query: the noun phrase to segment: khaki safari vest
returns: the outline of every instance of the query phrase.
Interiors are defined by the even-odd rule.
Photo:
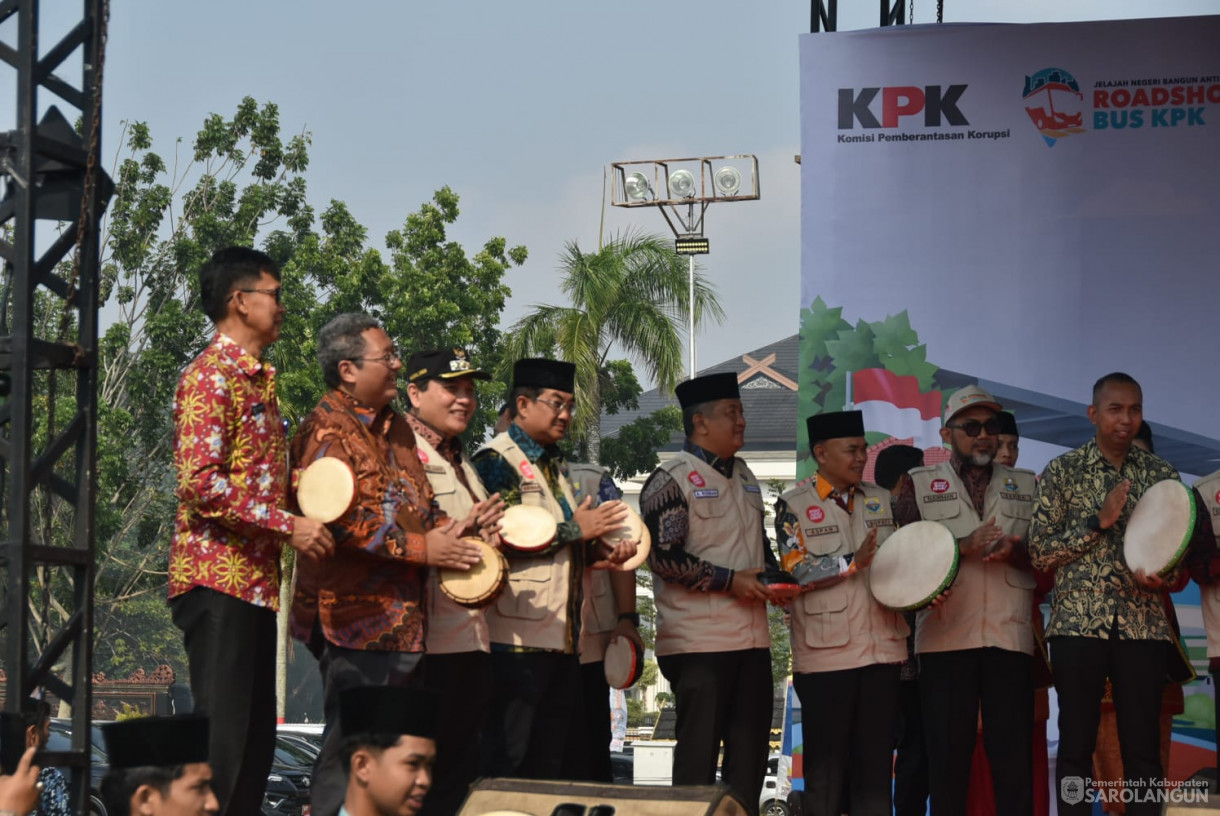
[[[853,669],[875,664],[900,663],[907,659],[906,639],[909,629],[902,615],[888,610],[873,598],[869,585],[870,571],[865,569],[830,587],[808,591],[794,600],[791,606],[791,642],[794,673],[809,673]],[[814,558],[841,557],[857,552],[871,529],[877,529],[878,544],[884,542],[894,530],[890,492],[873,484],[861,483],[855,492],[850,515],[832,499],[820,500],[815,481],[784,493],[782,498],[797,517],[799,538],[808,554]]]
[[[578,644],[571,642],[570,627],[572,616],[580,613],[573,608],[579,560],[573,557],[571,545],[547,554],[535,556],[516,555],[508,559],[510,568],[508,584],[495,603],[486,610],[491,642],[574,653]],[[564,521],[563,510],[540,471],[506,432],[495,436],[486,447],[499,453],[521,477],[521,503],[546,508],[559,524]],[[573,509],[576,503],[566,479],[561,476],[560,483],[565,498]]]
[[[918,612],[915,647],[917,653],[994,647],[1033,655],[1034,647],[1031,613],[1035,581],[1031,570],[1017,568],[1005,562],[984,562],[979,554],[961,559],[949,599],[939,606]],[[985,494],[982,518],[976,513],[968,495],[952,466],[946,462],[933,467],[916,468],[910,472],[921,517],[945,525],[960,542],[991,517],[1006,535],[1027,536],[1033,509],[1035,473],[992,463],[992,477]]]
[[[735,458],[731,480],[697,457],[683,450],[662,467],[677,482],[689,509],[689,526],[685,549],[689,553],[718,566],[738,570],[764,567],[763,500],[757,480],[742,460]],[[656,655],[732,651],[770,647],[770,640],[765,601],[742,601],[727,592],[704,592],[691,590],[679,584],[661,580],[653,583],[657,615]]]
[[[1207,655],[1209,659],[1220,657],[1220,582],[1206,586],[1200,586],[1201,605],[1207,640]],[[1220,540],[1220,470],[1199,479],[1194,485],[1205,502],[1213,534]]]
[[[456,603],[441,591],[439,583],[439,569],[429,568],[426,595],[426,618],[427,624],[426,653],[447,654],[476,651],[489,652],[489,632],[483,609],[469,609]],[[475,470],[463,457],[461,467],[471,490],[462,485],[452,464],[418,433],[416,437],[418,456],[440,507],[449,518],[460,520],[466,518],[476,502],[485,500],[487,495]]]
[[[597,569],[585,569],[583,577],[583,597],[581,611],[581,634],[579,643],[580,659],[581,664],[601,662],[617,622],[616,606],[611,586],[609,570]],[[604,469],[596,465],[581,463],[569,463],[568,472],[572,490],[578,505],[587,496],[593,496],[593,506],[599,505],[598,490]]]

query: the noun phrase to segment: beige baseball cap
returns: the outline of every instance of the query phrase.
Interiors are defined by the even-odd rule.
[[[943,421],[946,425],[959,413],[967,408],[978,406],[986,407],[998,412],[1003,410],[1003,406],[988,392],[977,385],[964,386],[952,394],[945,408]]]

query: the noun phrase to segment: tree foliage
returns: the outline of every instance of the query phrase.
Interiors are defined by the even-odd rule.
[[[601,462],[616,480],[629,480],[638,474],[651,472],[659,463],[658,450],[668,443],[674,433],[682,429],[681,411],[677,406],[669,405],[649,415],[640,417],[621,427],[614,435],[601,438]]]

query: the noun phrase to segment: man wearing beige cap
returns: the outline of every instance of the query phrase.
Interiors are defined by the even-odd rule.
[[[949,396],[941,436],[951,451],[951,461],[910,471],[911,480],[898,497],[894,514],[900,526],[923,519],[947,526],[957,539],[960,553],[958,574],[946,601],[917,615],[915,649],[920,661],[920,690],[925,717],[932,816],[962,816],[966,811],[971,762],[981,707],[985,748],[992,767],[1003,770],[993,779],[998,816],[1030,816],[1033,807],[1031,738],[1033,715],[1032,659],[1034,638],[1029,612],[1035,583],[1029,563],[1027,538],[1035,489],[1035,473],[995,463],[1001,404],[979,386],[967,386]]]

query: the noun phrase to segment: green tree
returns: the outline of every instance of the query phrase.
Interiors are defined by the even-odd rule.
[[[616,480],[627,480],[638,474],[651,472],[660,463],[656,451],[668,443],[673,433],[682,430],[681,410],[672,404],[646,416],[642,416],[623,426],[614,435],[601,438],[600,461]]]
[[[604,379],[614,373],[607,367],[611,350],[622,349],[663,392],[671,390],[683,374],[682,342],[689,298],[687,261],[673,252],[670,242],[662,237],[629,232],[612,238],[593,253],[584,252],[574,240],[566,245],[560,259],[560,288],[570,305],[539,305],[512,327],[506,339],[507,360],[536,355],[553,355],[576,364],[576,412],[570,433],[576,445],[586,451],[588,460],[600,463],[600,416],[606,400],[602,393]],[[698,327],[708,317],[720,323],[724,316],[710,283],[697,273],[695,280],[695,322]]]

